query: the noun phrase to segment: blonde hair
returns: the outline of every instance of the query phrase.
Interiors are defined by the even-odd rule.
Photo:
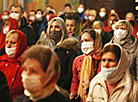
[[[13,30],[9,31],[6,35],[5,39],[8,38],[13,35],[17,35],[18,37],[18,32],[16,30]]]
[[[95,18],[97,15],[97,11],[95,9],[91,9],[90,11],[89,9],[89,15],[93,15]]]

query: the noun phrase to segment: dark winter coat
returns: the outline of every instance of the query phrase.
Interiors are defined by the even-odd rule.
[[[25,17],[24,16],[21,20],[20,30],[26,35],[27,39],[27,45],[30,46],[34,44],[35,44],[36,39],[34,29],[33,28],[29,23]]]
[[[67,99],[57,91],[55,90],[51,95],[43,99],[36,101],[34,102],[69,102],[68,99]],[[18,97],[13,101],[16,102],[33,102],[33,101],[29,99],[30,98],[24,95],[22,95]]]

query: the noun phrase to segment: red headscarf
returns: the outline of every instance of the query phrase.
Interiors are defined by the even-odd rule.
[[[16,30],[17,29],[18,30],[20,28],[17,20],[10,17],[9,29],[8,33],[10,30]],[[0,51],[5,45],[5,36],[6,36],[3,32],[4,27],[3,27],[1,32],[0,35]]]
[[[18,33],[18,39],[17,44],[16,53],[14,57],[14,58],[18,58],[20,55],[21,57],[21,55],[27,48],[27,39],[25,35],[22,31],[18,30],[16,30]]]

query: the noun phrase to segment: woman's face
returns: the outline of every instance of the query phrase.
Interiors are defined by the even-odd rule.
[[[116,67],[118,63],[116,55],[112,52],[107,52],[102,55],[101,64],[103,67],[108,68]]]
[[[124,25],[120,25],[115,27],[117,29],[127,30],[126,26]]]
[[[27,73],[25,74],[29,76],[36,75],[43,75],[44,73],[42,69],[41,65],[39,61],[33,58],[29,58],[27,59],[26,59],[22,66],[23,70],[23,73]]]
[[[68,34],[71,35],[69,34],[74,34],[76,27],[76,21],[73,19],[66,19],[66,25],[65,23],[67,30]]]
[[[61,27],[59,25],[57,21],[53,21],[50,26],[50,31],[61,31]]]
[[[6,47],[8,48],[12,48],[17,46],[18,36],[19,35],[16,34],[6,37]]]
[[[81,42],[94,42],[94,41],[93,37],[92,39],[89,33],[88,32],[84,32],[86,33],[82,34],[81,38]]]

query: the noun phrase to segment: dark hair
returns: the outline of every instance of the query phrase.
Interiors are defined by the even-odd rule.
[[[130,20],[129,22],[134,28],[135,26],[135,21],[134,20]]]
[[[31,47],[24,52],[21,58],[21,62],[22,64],[27,60],[25,59],[32,58],[33,58],[39,61],[42,66],[44,72],[46,72],[47,69],[50,62],[50,61],[52,54],[51,49],[49,47],[45,47],[40,45],[35,45]]]
[[[71,4],[67,3],[64,5],[64,9],[66,7],[70,7],[72,10],[72,8]]]
[[[43,10],[41,9],[37,9],[35,13],[35,15],[38,11],[42,11],[41,12],[43,15]]]
[[[50,5],[46,5],[46,9],[48,7],[52,9],[54,8]]]
[[[14,4],[10,6],[10,9],[11,11],[12,7],[18,8],[19,7],[21,11],[21,13],[24,13],[24,8],[23,7],[19,5]]]
[[[96,38],[96,32],[92,29],[87,29],[83,30],[84,31],[80,34],[80,38],[81,40],[81,36],[85,33],[86,33],[86,32],[90,34],[91,38],[93,38],[94,42]]]
[[[116,55],[117,59],[118,62],[119,60],[121,55],[121,51],[119,47],[120,46],[114,45],[108,45],[110,46],[106,46],[101,52],[101,56],[105,53],[110,52],[114,53]]]
[[[110,18],[112,16],[114,17],[118,17],[114,14],[113,14],[111,15],[110,14]]]
[[[65,14],[65,20],[68,19],[74,19],[76,21],[80,19],[80,17],[78,13],[74,12],[69,12]]]

